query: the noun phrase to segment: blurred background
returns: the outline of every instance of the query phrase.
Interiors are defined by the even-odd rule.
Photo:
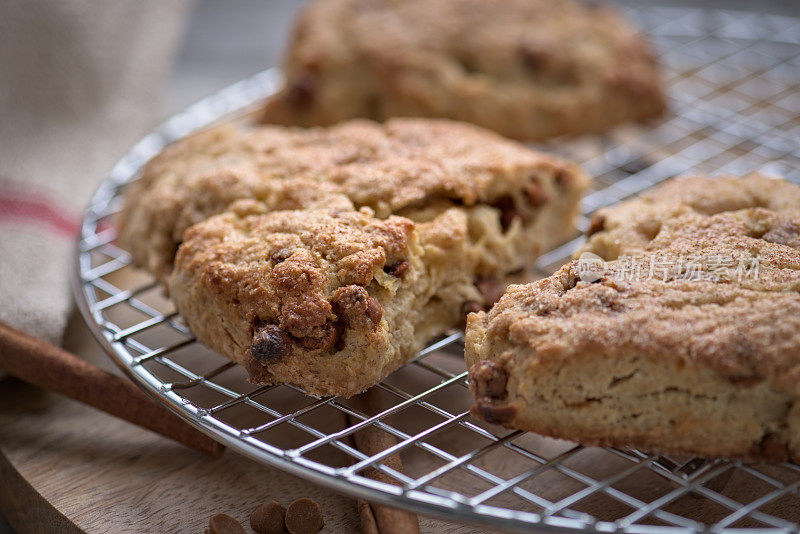
[[[232,0],[223,2],[219,0],[198,0],[195,5],[188,24],[182,45],[179,50],[174,69],[165,86],[162,102],[164,116],[169,116],[201,98],[262,69],[266,66],[279,65],[284,44],[288,35],[292,18],[305,2],[298,0]],[[785,15],[800,16],[800,0],[616,0],[607,3],[636,6],[680,6],[765,12]]]

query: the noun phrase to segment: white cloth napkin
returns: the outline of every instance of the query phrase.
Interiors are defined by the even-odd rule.
[[[80,214],[98,182],[125,150],[153,126],[163,79],[171,63],[190,0],[116,0],[110,3],[93,0],[3,0],[0,4],[0,320],[52,342],[60,341],[71,306],[69,285]]]

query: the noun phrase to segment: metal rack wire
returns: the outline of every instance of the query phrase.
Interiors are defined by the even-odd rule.
[[[86,321],[113,359],[139,384],[188,421],[240,453],[340,491],[433,515],[509,529],[651,532],[680,529],[698,531],[764,527],[797,532],[800,521],[800,465],[748,465],[740,462],[656,456],[638,450],[589,448],[485,424],[470,417],[460,331],[433,342],[410,363],[376,387],[387,409],[365,414],[346,399],[310,397],[291,385],[256,387],[246,382],[242,369],[198,344],[152,277],[132,267],[129,254],[115,243],[114,217],[124,185],[135,179],[144,163],[169,142],[241,110],[274,92],[282,82],[278,71],[268,70],[197,103],[142,140],[118,163],[96,193],[84,217],[77,258],[75,294]],[[689,171],[738,174],[760,169],[800,183],[800,20],[760,14],[668,8],[631,10],[629,14],[647,31],[659,51],[673,115],[653,125],[623,127],[608,135],[543,146],[580,162],[597,181],[584,202],[583,215],[648,188],[669,177]],[[397,446],[369,457],[352,446],[347,437],[370,425],[396,436]],[[578,238],[541,257],[536,267],[546,274],[565,261],[579,243]],[[396,480],[396,485],[378,482],[362,474],[371,467]],[[383,460],[398,451],[405,461],[404,473],[392,469]],[[335,424],[344,413],[357,423],[344,428]]]

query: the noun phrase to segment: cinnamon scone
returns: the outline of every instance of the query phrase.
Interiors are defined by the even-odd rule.
[[[208,346],[245,365],[253,381],[261,383],[291,382],[317,395],[351,395],[366,389],[408,360],[429,339],[463,322],[464,311],[486,306],[498,297],[489,290],[528,265],[544,250],[569,237],[586,177],[577,166],[543,155],[476,127],[447,121],[398,119],[382,124],[354,120],[331,128],[303,130],[272,126],[224,126],[177,143],[148,165],[139,181],[131,186],[120,220],[122,242],[137,261],[167,283],[171,297],[195,335]]]
[[[637,447],[657,452],[776,461],[800,461],[800,291],[800,186],[755,175],[740,179],[699,177],[673,181],[638,199],[604,210],[603,227],[590,240],[580,259],[572,261],[550,277],[531,284],[513,286],[490,312],[471,314],[468,320],[466,349],[471,388],[476,398],[472,413],[486,421],[588,444]]]
[[[540,140],[559,135],[600,132],[624,122],[657,116],[666,108],[655,59],[646,40],[625,17],[609,6],[589,5],[573,0],[329,0],[318,0],[309,4],[296,21],[284,66],[286,78],[285,89],[266,103],[262,116],[264,122],[299,126],[327,125],[358,116],[381,121],[396,116],[440,117],[468,121],[517,139]]]
[[[299,129],[276,126],[224,125],[174,143],[149,163],[138,180],[129,187],[119,221],[121,241],[129,248],[135,261],[165,280],[169,273],[177,249],[187,228],[223,211],[238,199],[256,199],[269,210],[298,209],[319,206],[371,208],[379,218],[395,213],[423,220],[453,205],[484,206],[497,212],[505,239],[526,240],[530,235],[519,230],[530,222],[545,227],[534,239],[547,247],[568,235],[587,178],[575,165],[539,153],[478,127],[446,120],[394,119],[382,124],[357,119],[328,128]],[[535,247],[524,247],[530,252],[513,261],[519,265],[536,254]],[[476,219],[471,232],[484,232]],[[493,240],[487,238],[482,241],[492,247]],[[510,259],[506,253],[498,261]]]
[[[760,207],[775,211],[795,210],[800,208],[800,187],[786,180],[772,179],[754,173],[743,177],[725,176],[710,178],[703,176],[690,176],[670,180],[634,198],[611,207],[599,209],[592,215],[587,233],[587,242],[574,254],[577,259],[583,252],[591,252],[606,260],[612,260],[622,254],[633,255],[643,253],[660,231],[665,221],[689,213],[709,215],[754,207]]]

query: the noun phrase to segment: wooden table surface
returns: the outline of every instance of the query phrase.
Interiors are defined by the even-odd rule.
[[[358,532],[359,521],[353,499],[257,463],[228,450],[220,459],[213,459],[150,432],[77,403],[7,377],[0,383],[0,509],[19,534],[38,533],[105,533],[172,532],[201,533],[214,513],[228,513],[246,525],[250,511],[260,502],[274,499],[286,505],[299,497],[310,497],[321,503],[326,523],[323,533]],[[104,368],[115,370],[79,317],[72,317],[65,344],[67,349]],[[599,480],[619,471],[616,458],[600,449],[585,449],[569,466]],[[665,493],[665,481],[642,470],[617,484],[618,488],[647,501]],[[753,499],[752,481],[740,472],[715,480],[715,489],[742,503]],[[672,504],[672,511],[701,521],[719,513],[705,500],[688,495]],[[618,517],[625,507],[600,495],[584,500],[580,509],[601,518]],[[553,501],[574,489],[563,480],[544,476],[527,489]],[[423,532],[463,533],[487,530],[425,517],[419,518]],[[493,457],[494,470],[518,472],[530,467],[513,458]],[[800,522],[800,509],[795,498],[779,504],[781,517]],[[531,435],[537,451],[567,447],[572,445]],[[412,449],[404,451],[404,462],[410,468],[431,469]],[[466,478],[453,482],[463,489],[475,483]],[[776,467],[772,475],[780,479],[782,471]]]
[[[354,499],[252,461],[229,450],[220,459],[213,459],[148,431],[57,395],[7,377],[0,380],[0,510],[19,534],[38,533],[105,533],[174,532],[201,533],[214,513],[227,513],[246,525],[250,511],[260,502],[273,499],[287,505],[299,497],[311,497],[322,505],[326,525],[323,533],[358,532],[360,524]],[[66,349],[107,370],[120,374],[88,330],[77,313],[70,321],[64,343]],[[467,533],[487,531],[480,528],[421,517],[422,532]],[[12,532],[6,525],[0,532]]]
[[[0,382],[0,503],[8,519],[22,534],[28,532],[131,532],[202,532],[213,513],[228,513],[246,524],[250,510],[261,501],[275,499],[287,505],[294,499],[307,496],[323,502],[327,532],[357,532],[359,524],[354,501],[276,470],[265,467],[229,451],[219,459],[212,459],[152,433],[77,403],[6,377]],[[113,366],[77,317],[72,319],[65,345],[68,349],[108,369]]]

